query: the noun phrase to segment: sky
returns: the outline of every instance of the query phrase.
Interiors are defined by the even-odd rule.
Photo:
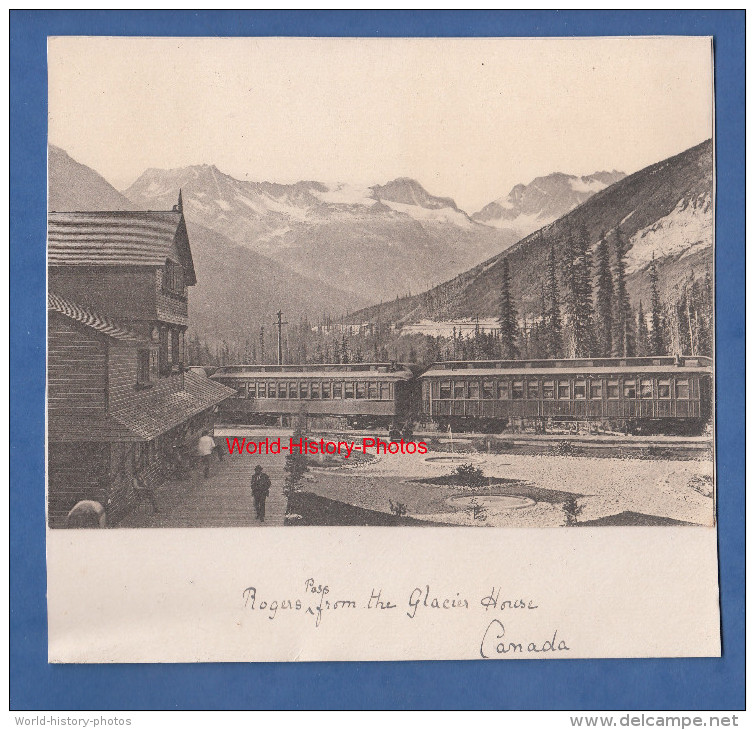
[[[513,186],[556,171],[579,175],[609,168],[630,173],[686,149],[712,136],[712,63],[710,38],[445,39],[141,38],[60,38],[48,39],[49,141],[101,174],[119,190],[128,186],[147,168],[173,168],[208,163],[237,178],[291,183],[300,179],[373,185],[402,176],[416,178],[431,194],[451,197],[470,213],[507,194]]]

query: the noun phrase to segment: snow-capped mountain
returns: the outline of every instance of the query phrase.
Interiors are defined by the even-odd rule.
[[[175,200],[175,190],[181,187],[186,215],[241,245],[279,261],[305,275],[379,301],[425,289],[473,265],[517,241],[519,235],[475,222],[450,199],[429,194],[417,181],[402,177],[381,185],[367,186],[309,181],[286,184],[237,180],[209,164],[171,170],[148,169],[123,193],[142,208],[165,208]]]
[[[584,202],[593,195],[625,177],[625,173],[614,170],[597,172],[580,177],[559,172],[536,178],[527,185],[519,184],[512,188],[508,195],[490,203],[472,216],[473,220],[498,228],[513,231],[521,238],[556,220]]]
[[[594,247],[603,234],[612,240],[618,229],[629,243],[627,262],[627,286],[633,303],[643,302],[647,311],[650,299],[650,281],[648,270],[652,257],[656,260],[661,292],[671,298],[689,276],[700,277],[711,271],[713,262],[713,169],[712,140],[707,141],[626,177],[591,196],[583,203],[561,217],[539,229],[487,261],[422,294],[353,313],[351,320],[357,322],[374,320],[403,324],[430,319],[436,322],[473,317],[495,317],[498,310],[504,258],[508,260],[512,291],[521,315],[539,313],[542,287],[545,283],[546,262],[552,246],[561,257],[565,241],[585,231]]]
[[[191,327],[207,342],[218,342],[224,339],[234,342],[257,338],[259,325],[270,326],[278,309],[297,314],[310,310],[320,315],[327,313],[337,316],[346,311],[369,303],[369,299],[328,285],[319,280],[298,274],[285,265],[237,244],[216,231],[206,228],[187,212],[186,219],[197,278],[190,296]],[[49,149],[49,210],[133,210],[144,209],[123,196],[94,170],[73,160],[65,151],[51,145]],[[170,210],[177,200],[177,187],[164,195],[152,209]]]

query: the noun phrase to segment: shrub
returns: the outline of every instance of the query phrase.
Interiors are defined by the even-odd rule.
[[[477,468],[471,463],[460,464],[456,469],[454,473],[460,485],[467,487],[474,488],[484,486],[486,482],[486,478],[482,469]]]
[[[399,502],[394,503],[392,499],[389,498],[390,509],[393,515],[399,517],[407,515],[407,504]]]
[[[571,495],[563,503],[562,507],[565,517],[565,522],[566,526],[574,526],[577,524],[579,515],[583,512],[584,507],[578,503],[577,496]]]
[[[469,505],[466,509],[472,516],[474,521],[475,520],[483,521],[487,519],[487,509],[475,499],[472,499]]]

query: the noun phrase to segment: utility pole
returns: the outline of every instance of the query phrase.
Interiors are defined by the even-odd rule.
[[[277,326],[277,365],[283,365],[282,336],[282,326],[289,323],[282,321],[282,312],[280,309],[277,313],[277,320],[275,323]]]

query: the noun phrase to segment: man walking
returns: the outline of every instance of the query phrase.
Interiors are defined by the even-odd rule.
[[[254,500],[254,506],[257,520],[265,522],[265,501],[269,493],[271,483],[268,475],[263,471],[262,466],[258,464],[255,468],[251,481],[251,488]]]
[[[204,469],[204,477],[208,479],[210,470],[210,463],[213,451],[216,445],[214,439],[210,436],[209,431],[204,431],[197,445],[197,451],[203,463]]]

